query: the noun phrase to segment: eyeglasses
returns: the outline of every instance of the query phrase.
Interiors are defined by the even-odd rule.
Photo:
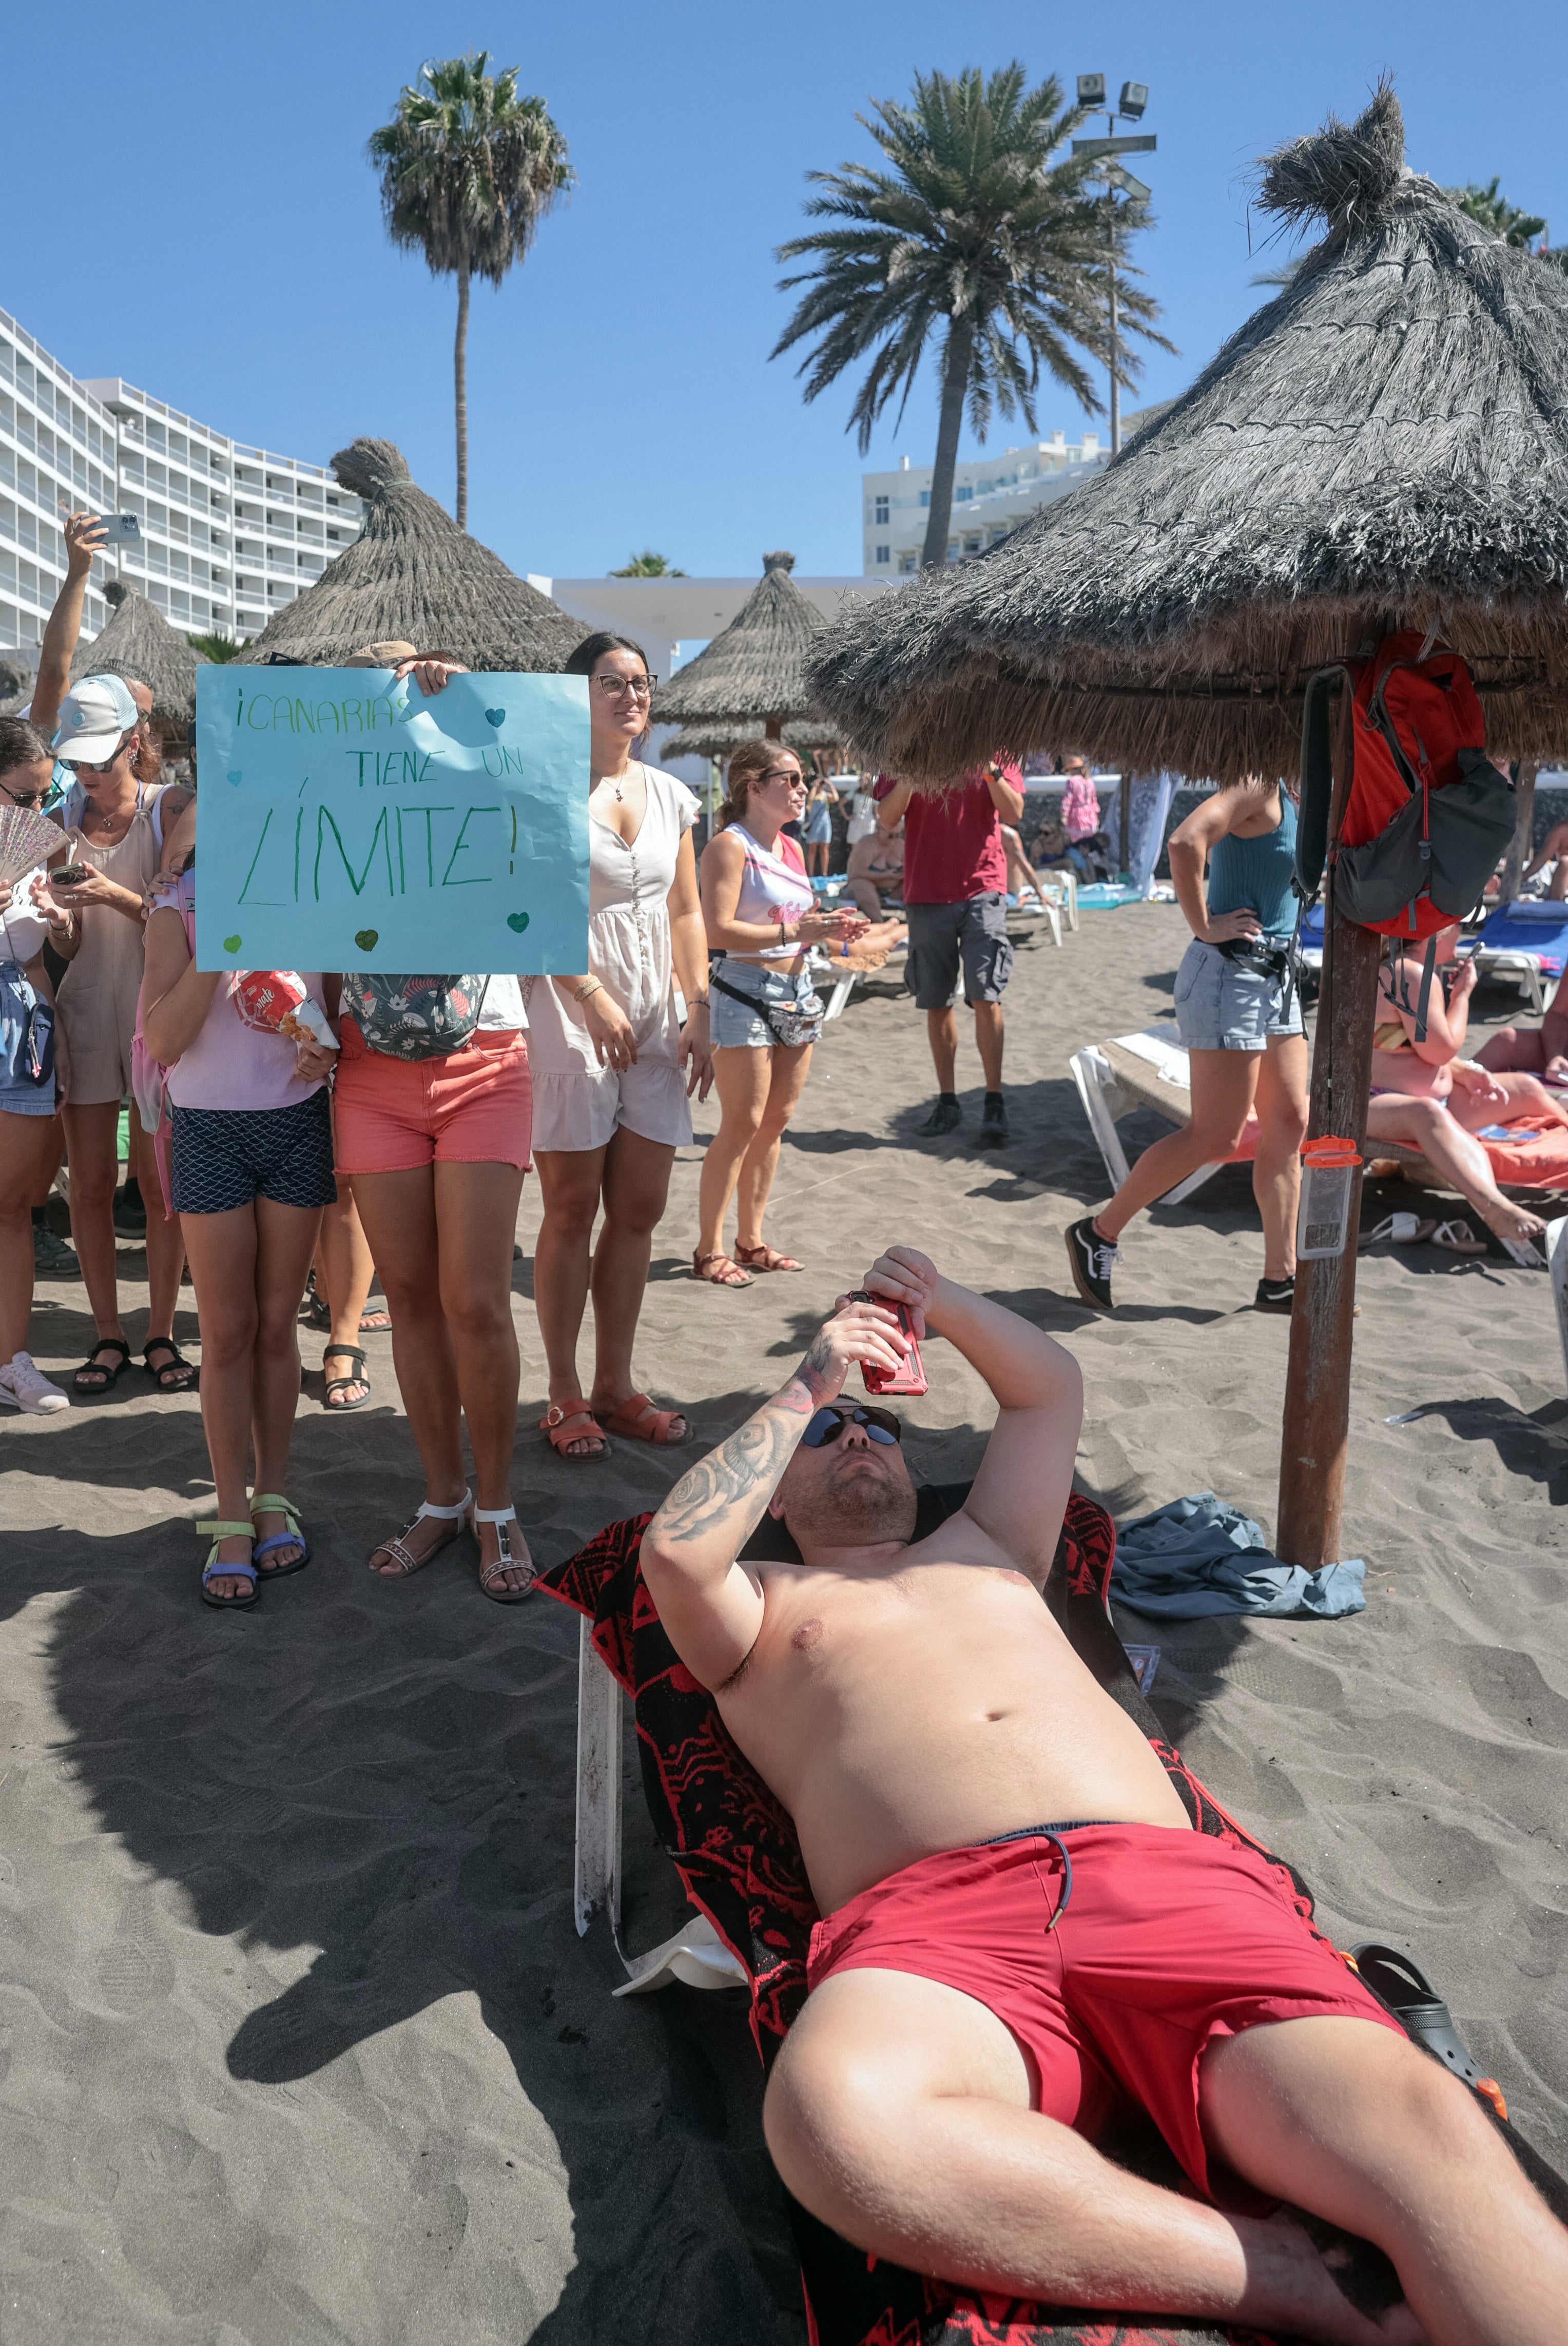
[[[48,789],[39,791],[20,791],[10,789],[8,785],[0,781],[0,791],[15,804],[24,808],[41,807],[49,794]]]
[[[777,768],[766,770],[759,778],[763,783],[777,779],[784,779],[792,785],[799,783],[804,786],[804,776],[797,770]]]
[[[816,1411],[802,1437],[803,1446],[813,1449],[823,1447],[839,1438],[847,1423],[864,1427],[871,1443],[885,1446],[901,1443],[901,1422],[891,1413],[878,1409],[850,1408],[845,1410],[828,1405]]]
[[[636,699],[649,700],[657,680],[657,677],[629,678],[613,675],[601,675],[593,679],[606,697],[620,698],[629,692]]]

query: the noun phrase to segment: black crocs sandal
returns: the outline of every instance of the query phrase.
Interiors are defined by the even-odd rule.
[[[173,1393],[188,1391],[197,1386],[198,1368],[187,1359],[171,1337],[150,1337],[141,1355],[143,1364],[161,1392]],[[155,1351],[167,1353],[168,1357],[155,1365],[151,1356]],[[176,1382],[166,1382],[171,1372],[178,1372]]]
[[[349,1357],[357,1364],[354,1373],[326,1378],[324,1406],[336,1413],[346,1413],[366,1405],[372,1397],[370,1380],[365,1372],[366,1352],[361,1348],[349,1345],[332,1344],[325,1348],[323,1354],[323,1376],[326,1359],[333,1357]],[[354,1384],[363,1384],[367,1390],[356,1399],[349,1400],[333,1399],[335,1394],[350,1390]]]
[[[133,1357],[130,1347],[122,1338],[103,1338],[97,1341],[87,1361],[74,1372],[73,1382],[76,1392],[94,1396],[109,1392],[130,1364]],[[99,1360],[97,1355],[103,1352],[116,1352],[120,1357],[114,1365]],[[97,1382],[83,1382],[90,1377]]]
[[[1377,1942],[1352,1946],[1350,1955],[1365,1985],[1401,2025],[1412,2040],[1437,2057],[1464,2083],[1473,2088],[1482,2085],[1482,2073],[1459,2035],[1449,2010],[1413,1958],[1395,1948]]]

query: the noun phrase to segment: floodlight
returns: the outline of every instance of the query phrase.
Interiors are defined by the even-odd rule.
[[[1078,76],[1076,84],[1078,106],[1090,108],[1100,108],[1105,106],[1106,87],[1105,75],[1101,74]]]
[[[1135,121],[1142,117],[1146,107],[1148,94],[1146,85],[1127,80],[1122,87],[1117,110],[1122,117]]]

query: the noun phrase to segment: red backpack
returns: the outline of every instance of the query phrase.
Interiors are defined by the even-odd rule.
[[[1317,672],[1308,682],[1304,706],[1296,882],[1307,900],[1315,894],[1327,861],[1332,908],[1372,931],[1406,941],[1427,939],[1473,911],[1515,831],[1515,794],[1512,782],[1485,754],[1483,715],[1465,661],[1431,635],[1410,628],[1386,636],[1371,658]],[[1352,776],[1338,841],[1329,849],[1328,828],[1331,787],[1329,687],[1343,676],[1353,688]],[[1434,947],[1429,947],[1418,1019],[1418,1039],[1422,1039]]]

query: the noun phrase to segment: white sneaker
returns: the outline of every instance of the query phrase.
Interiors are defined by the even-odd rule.
[[[70,1407],[68,1394],[43,1375],[27,1352],[18,1352],[8,1364],[0,1367],[0,1405],[8,1405],[27,1413],[49,1414]]]

